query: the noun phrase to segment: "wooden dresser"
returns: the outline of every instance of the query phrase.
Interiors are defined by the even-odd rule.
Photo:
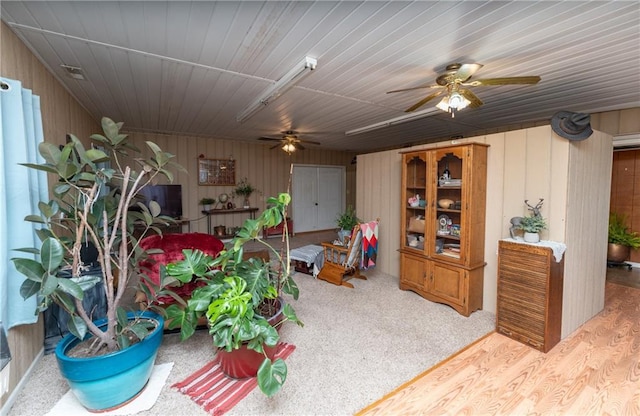
[[[498,332],[546,353],[561,340],[563,282],[564,256],[560,262],[556,262],[551,247],[500,240],[499,244],[498,257],[498,287],[496,328]]]

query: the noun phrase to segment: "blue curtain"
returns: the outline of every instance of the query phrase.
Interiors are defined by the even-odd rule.
[[[0,320],[7,329],[17,325],[34,323],[37,321],[35,296],[25,301],[20,295],[19,290],[24,278],[22,274],[18,273],[10,259],[14,257],[24,257],[28,255],[14,250],[18,248],[39,247],[39,242],[32,223],[24,221],[26,215],[39,213],[37,206],[40,200],[46,201],[48,197],[47,178],[45,173],[22,166],[18,163],[45,163],[37,151],[38,144],[43,140],[43,131],[39,97],[32,94],[31,90],[22,88],[21,82],[0,77],[0,269]]]

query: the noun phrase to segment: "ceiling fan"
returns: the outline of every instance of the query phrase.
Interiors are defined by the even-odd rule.
[[[305,150],[305,147],[301,144],[303,143],[316,145],[320,145],[321,143],[315,141],[303,140],[298,138],[298,132],[296,131],[289,130],[281,132],[284,135],[280,138],[265,137],[261,137],[257,140],[270,141],[276,141],[280,143],[270,148],[270,149],[274,149],[278,147],[282,148],[286,153],[290,154],[297,150]]]
[[[444,73],[440,74],[436,79],[436,84],[432,85],[424,85],[416,87],[389,91],[386,93],[392,93],[410,91],[423,88],[438,89],[436,92],[432,93],[405,110],[405,112],[413,112],[431,100],[444,94],[446,94],[436,106],[437,108],[451,113],[453,118],[456,111],[463,109],[467,107],[476,108],[483,104],[482,100],[470,90],[464,87],[488,86],[514,84],[536,84],[542,79],[538,76],[509,77],[481,79],[471,80],[471,78],[483,65],[475,63],[471,64],[466,64],[454,63],[447,66]]]

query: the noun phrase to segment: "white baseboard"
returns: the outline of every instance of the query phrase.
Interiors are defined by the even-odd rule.
[[[17,398],[19,394],[26,384],[35,368],[36,364],[43,358],[44,354],[44,348],[42,348],[31,364],[22,378],[16,387],[12,392],[9,397],[0,410],[0,416],[6,416],[9,412]]]

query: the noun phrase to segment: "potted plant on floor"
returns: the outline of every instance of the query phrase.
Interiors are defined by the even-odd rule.
[[[248,182],[248,180],[245,176],[237,185],[233,192],[233,196],[243,196],[243,208],[250,208],[250,204],[249,197],[255,192],[260,192]]]
[[[267,200],[268,208],[255,220],[247,219],[227,248],[214,259],[199,251],[184,250],[184,260],[168,264],[163,272],[181,282],[199,281],[203,285],[193,291],[188,301],[182,301],[167,308],[167,319],[171,320],[169,328],[181,327],[181,339],[185,340],[193,335],[199,318],[205,316],[208,322],[210,333],[221,360],[220,364],[223,371],[232,377],[239,378],[256,376],[261,391],[268,396],[272,396],[280,390],[287,377],[287,367],[283,359],[272,359],[279,339],[277,328],[288,320],[303,326],[302,322],[298,319],[292,306],[284,300],[283,294],[291,295],[294,299],[298,299],[298,289],[291,276],[288,233],[285,226],[283,230],[283,246],[280,252],[260,237],[263,228],[278,226],[286,216],[286,210],[291,198],[285,193]],[[247,241],[255,241],[264,245],[276,261],[266,262],[260,258],[245,258],[243,247]]]
[[[337,217],[336,222],[339,228],[338,232],[339,240],[345,246],[345,239],[351,236],[353,228],[361,221],[357,217],[356,212],[352,206],[348,206],[346,210]]]
[[[539,232],[547,228],[546,220],[542,216],[538,215],[532,215],[524,217],[520,220],[519,228],[524,231],[524,241],[534,243],[540,242]]]
[[[169,167],[181,168],[172,162],[173,155],[164,152],[152,142],[147,142],[151,157],[135,159],[138,171],[125,164],[125,158],[138,151],[120,131],[122,124],[103,117],[102,122],[103,133],[90,136],[101,148],[86,149],[77,137],[70,135],[70,141],[63,147],[47,142],[40,143],[39,152],[46,162],[42,164],[24,164],[30,168],[45,171],[55,177],[51,192],[51,200],[39,202],[40,213],[24,218],[41,227],[36,231],[42,242],[40,247],[18,250],[31,254],[31,258],[13,258],[15,268],[27,277],[19,290],[24,299],[38,295],[39,302],[36,313],[43,311],[54,303],[69,314],[68,326],[70,333],[59,342],[55,351],[59,367],[79,401],[90,410],[102,410],[117,406],[133,397],[147,384],[163,334],[163,317],[151,311],[127,312],[122,306],[127,289],[138,272],[137,265],[148,254],[138,246],[138,241],[152,229],[161,234],[157,225],[171,222],[171,218],[160,215],[160,206],[152,201],[148,207],[138,202],[137,197],[143,187],[160,177],[174,179]],[[106,317],[96,317],[82,305],[84,291],[97,285],[103,285],[107,302]],[[82,247],[90,243],[95,247],[100,268],[99,276],[83,275]],[[169,292],[150,281],[139,287],[150,297]],[[104,388],[96,388],[98,380],[104,378]],[[134,226],[138,237],[133,236]]]
[[[626,217],[623,215],[615,213],[611,213],[609,217],[608,236],[608,244],[607,261],[614,263],[622,263],[629,257],[631,249],[636,249],[640,248],[640,235],[636,232],[631,232],[626,224]]]

